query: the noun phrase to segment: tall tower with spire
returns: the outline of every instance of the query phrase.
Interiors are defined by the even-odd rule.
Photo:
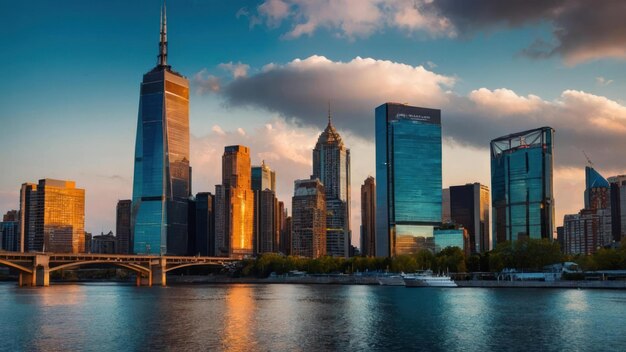
[[[188,199],[191,194],[191,171],[189,161],[189,82],[185,77],[174,71],[167,63],[167,24],[165,4],[161,9],[159,53],[156,66],[144,75],[141,82],[134,166],[133,194],[131,216],[132,252],[139,254],[170,254],[183,255],[187,252],[188,208]]]
[[[326,240],[327,254],[333,256],[348,257],[351,240],[350,217],[350,151],[344,144],[341,137],[332,123],[332,118],[329,103],[328,116],[328,123],[326,128],[320,135],[313,151],[313,178],[319,179],[324,186],[325,191],[327,215],[326,220]]]

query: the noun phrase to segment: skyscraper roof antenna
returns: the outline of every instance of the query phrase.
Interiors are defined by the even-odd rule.
[[[330,100],[329,99],[328,104],[328,124],[330,125],[332,124],[331,121],[332,120],[331,117]]]
[[[167,65],[167,29],[166,8],[166,4],[164,0],[161,10],[160,33],[159,53],[158,58],[158,66],[162,67]]]

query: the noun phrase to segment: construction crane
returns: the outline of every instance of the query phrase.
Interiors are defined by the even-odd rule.
[[[582,152],[584,155],[590,167],[593,167],[594,166],[593,163],[590,158],[584,150],[582,150]]]

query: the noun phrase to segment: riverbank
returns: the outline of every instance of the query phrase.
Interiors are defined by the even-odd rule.
[[[333,285],[380,285],[379,277],[369,276],[309,276],[287,277],[271,277],[263,279],[255,278],[234,278],[222,276],[168,276],[168,285],[205,284],[234,284],[238,283],[253,284],[310,284]],[[455,281],[459,287],[490,288],[561,288],[576,289],[580,288],[591,289],[626,289],[626,281],[524,281],[501,281],[479,280],[471,280],[469,281]]]

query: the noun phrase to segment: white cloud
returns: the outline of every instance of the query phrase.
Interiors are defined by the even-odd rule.
[[[604,78],[605,77],[600,76],[595,78],[596,82],[597,85],[602,86],[607,86],[614,82],[613,80]]]
[[[234,79],[247,76],[250,66],[246,64],[244,64],[240,62],[234,63],[232,61],[227,63],[222,63],[218,65],[218,68],[225,70],[232,73]]]
[[[192,79],[193,84],[197,86],[197,92],[201,94],[211,92],[216,92],[220,91],[221,87],[220,79],[213,75],[208,74],[208,70],[204,69],[195,74]]]

